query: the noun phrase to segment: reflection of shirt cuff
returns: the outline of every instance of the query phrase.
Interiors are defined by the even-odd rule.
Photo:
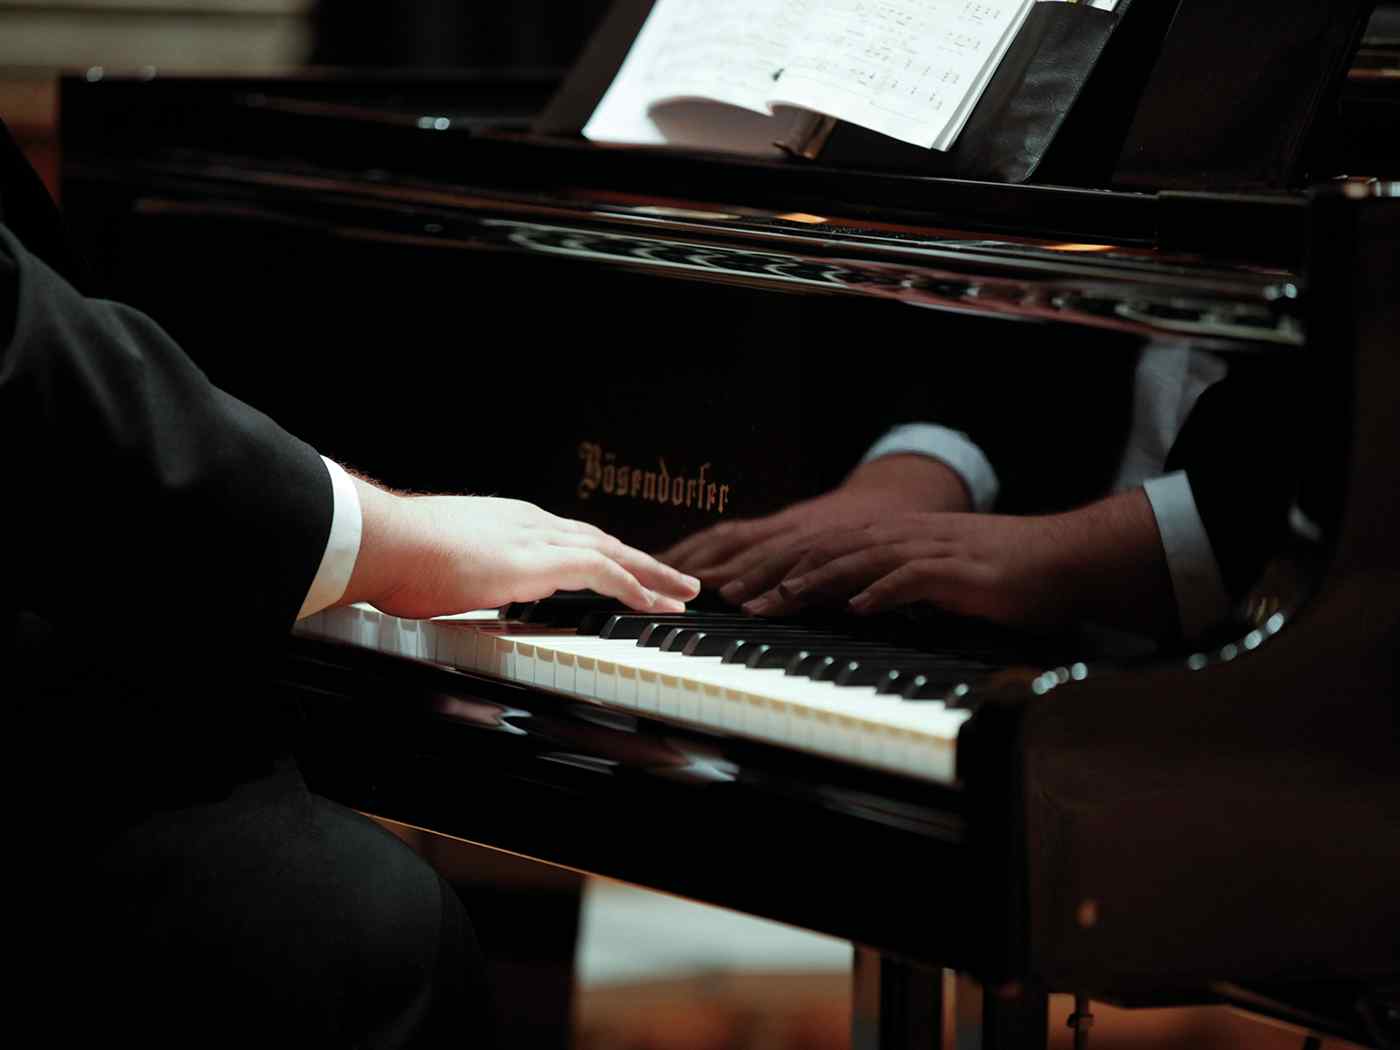
[[[999,480],[992,466],[982,451],[966,434],[936,424],[914,423],[896,426],[884,435],[864,456],[862,463],[891,454],[912,453],[939,459],[960,476],[970,493],[974,511],[988,512],[995,504],[999,491]]]
[[[1178,471],[1145,482],[1143,486],[1152,508],[1162,542],[1176,600],[1183,637],[1192,640],[1223,621],[1230,609],[1231,604],[1221,578],[1218,565],[1185,472]]]
[[[329,538],[317,572],[297,618],[301,619],[332,605],[343,596],[352,574],[360,546],[362,530],[362,512],[358,494],[348,474],[335,462],[323,457],[332,485],[334,505]]]

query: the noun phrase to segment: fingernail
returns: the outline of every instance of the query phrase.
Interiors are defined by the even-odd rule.
[[[873,598],[867,593],[862,592],[849,600],[849,606],[853,611],[860,612],[866,611],[873,605]]]
[[[701,581],[697,578],[693,576],[683,574],[682,579],[691,590],[698,593],[701,587]]]
[[[746,603],[741,607],[747,612],[751,614],[760,615],[767,612],[775,607],[776,603],[771,595],[765,594]]]
[[[805,589],[806,585],[806,581],[805,577],[798,577],[790,580],[786,580],[780,583],[778,588],[780,592],[790,597],[795,597]]]
[[[675,599],[664,598],[659,601],[660,606],[663,611],[673,613],[685,612],[685,606],[683,602]]]

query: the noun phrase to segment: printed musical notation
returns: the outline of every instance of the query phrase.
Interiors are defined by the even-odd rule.
[[[658,0],[601,109],[622,104],[656,105],[669,99],[708,99],[767,114],[780,107],[798,108],[847,120],[910,142],[944,149],[951,143],[1030,6],[1031,0]]]
[[[1014,0],[805,0],[806,15],[788,76],[805,79],[824,96],[821,102],[847,111],[835,114],[865,124],[873,111],[880,111],[906,122],[926,123],[959,107],[966,87],[974,83],[1022,5]]]

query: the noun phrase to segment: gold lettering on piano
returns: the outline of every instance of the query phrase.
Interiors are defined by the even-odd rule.
[[[710,475],[712,463],[702,463],[694,476],[672,473],[664,458],[657,456],[657,469],[648,469],[637,465],[617,463],[615,453],[607,451],[597,442],[581,442],[578,449],[583,471],[576,491],[580,499],[590,499],[597,491],[604,495],[693,509],[720,514],[725,513],[731,497],[731,485],[716,482]]]

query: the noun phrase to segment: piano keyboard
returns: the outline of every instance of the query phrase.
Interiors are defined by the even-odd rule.
[[[363,605],[331,609],[299,622],[297,633],[481,674],[606,705],[947,784],[955,782],[956,735],[972,712],[957,707],[957,697],[968,690],[954,681],[962,664],[956,658],[847,639],[736,616],[641,617],[664,623],[639,641],[642,624],[619,627],[628,637],[600,637],[598,616],[577,630],[507,618],[494,610],[424,621],[400,619]],[[702,656],[660,649],[655,641],[677,625],[708,633],[707,641],[691,645]],[[745,664],[737,642],[756,633],[767,640],[762,653],[751,651]],[[804,655],[803,674],[787,670]],[[854,684],[819,679],[834,674]]]

